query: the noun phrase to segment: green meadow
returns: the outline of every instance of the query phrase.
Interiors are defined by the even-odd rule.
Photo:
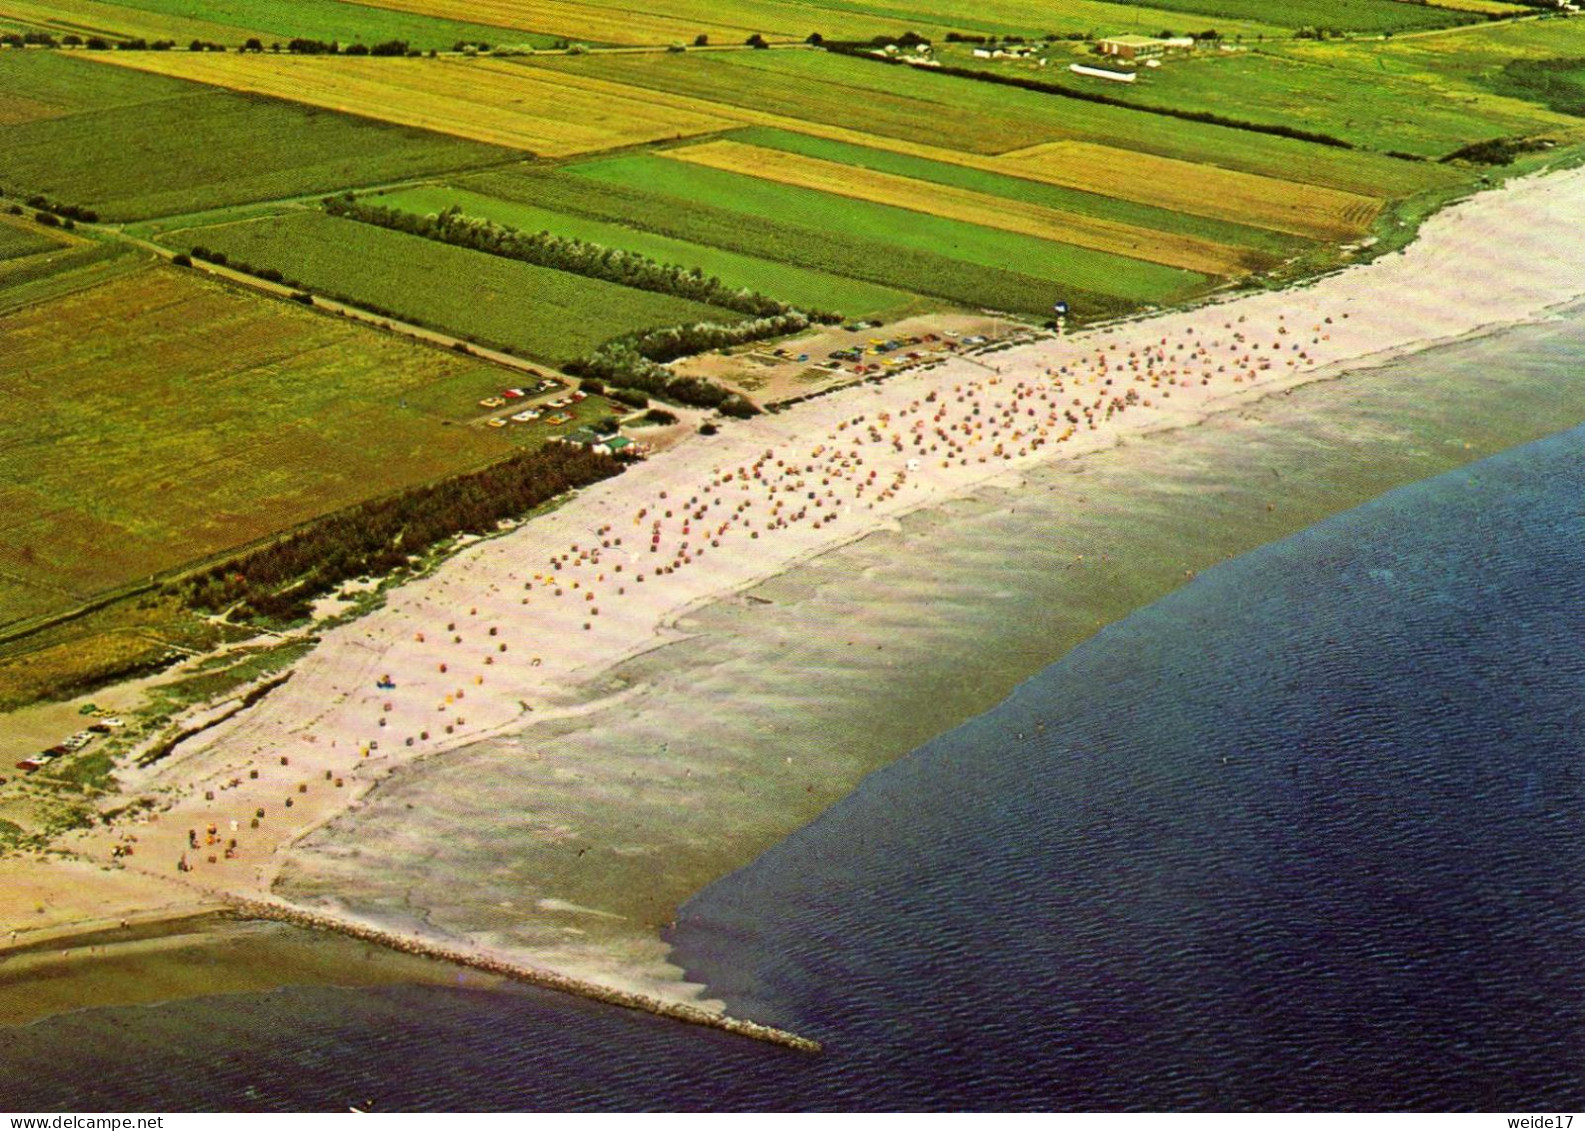
[[[1207,282],[1206,277],[1187,271],[957,221],[643,154],[592,161],[571,167],[574,175],[610,185],[643,184],[648,192],[672,197],[680,207],[692,202],[732,212],[763,217],[790,216],[838,237],[851,236],[978,267],[999,268],[1009,265],[1058,287],[1066,283],[1089,292],[1140,303],[1163,302],[1182,297]]]
[[[485,218],[529,232],[545,231],[646,255],[658,262],[699,269],[733,287],[751,289],[799,307],[839,310],[849,317],[882,317],[904,310],[917,301],[915,297],[894,289],[694,242],[677,239],[621,224],[594,219],[448,187],[426,186],[382,194],[375,199],[386,206],[419,213],[436,213],[455,204],[467,215]]]
[[[211,87],[95,64],[59,52],[0,52],[0,90],[21,88],[37,103],[63,99],[77,108],[61,115],[0,124],[0,152],[4,153],[2,189],[16,195],[42,194],[55,201],[92,208],[106,220],[128,220],[191,212],[249,201],[327,192],[335,189],[502,163],[517,156],[512,152],[446,135],[349,117],[290,103],[220,91]]]
[[[743,317],[732,311],[485,254],[317,212],[301,212],[279,217],[182,232],[177,246],[202,245],[257,268],[273,268],[310,291],[349,301],[391,316],[553,364],[580,357],[611,338],[637,330],[702,321],[733,322]]]

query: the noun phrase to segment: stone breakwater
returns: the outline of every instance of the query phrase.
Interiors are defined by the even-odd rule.
[[[410,936],[279,902],[237,898],[227,901],[234,912],[242,917],[280,922],[301,928],[337,933],[402,953],[436,959],[527,984],[571,994],[599,1002],[716,1029],[802,1052],[821,1053],[821,1043],[781,1029],[709,1011],[686,1003],[671,1002],[590,982],[493,956],[452,947],[439,942]]]

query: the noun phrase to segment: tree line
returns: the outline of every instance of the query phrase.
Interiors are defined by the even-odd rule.
[[[307,615],[310,602],[353,577],[383,575],[408,565],[411,557],[455,535],[491,533],[503,520],[518,517],[561,494],[619,474],[625,465],[616,457],[568,444],[551,444],[535,451],[518,453],[479,471],[461,474],[384,499],[372,500],[321,518],[281,540],[219,564],[186,582],[182,598],[192,608],[279,621],[295,620]]]
[[[707,379],[676,374],[662,363],[706,351],[776,338],[809,329],[812,317],[794,309],[787,313],[735,323],[694,323],[638,332],[609,341],[593,353],[562,366],[567,373],[637,390],[682,404],[714,409],[728,416],[744,418],[758,414],[760,410],[751,401]]]
[[[438,213],[422,214],[363,202],[349,195],[327,198],[323,206],[329,214],[485,253],[643,290],[722,307],[759,318],[792,314],[795,308],[750,289],[731,287],[701,269],[661,263],[642,254],[544,231],[531,233],[487,219],[466,216],[456,204]],[[839,321],[838,315],[815,311],[811,316],[818,321]]]

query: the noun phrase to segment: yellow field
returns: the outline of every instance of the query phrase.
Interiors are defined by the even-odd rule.
[[[1506,3],[1501,0],[1428,0],[1430,6],[1451,10],[1503,15],[1523,13],[1529,10],[1525,6],[1511,3]]]
[[[1215,276],[1232,277],[1263,265],[1259,255],[1209,241],[1071,213],[954,187],[783,151],[730,141],[718,141],[663,151],[666,157],[781,183],[1180,268]]]
[[[692,43],[698,34],[707,34],[715,44],[740,44],[750,33],[760,33],[773,41],[802,41],[813,31],[831,38],[866,38],[912,29],[939,37],[948,31],[994,24],[1008,31],[1067,30],[1127,31],[1142,24],[1153,27],[1176,26],[1182,19],[1181,13],[1089,0],[1066,0],[1056,7],[1042,0],[935,0],[928,10],[862,6],[838,0],[668,0],[662,12],[623,0],[356,0],[364,5],[561,36],[573,41],[627,45],[660,45],[675,42]],[[1216,22],[1223,35],[1280,35],[1279,27],[1254,21],[1222,19]],[[1495,0],[1449,0],[1453,3],[1491,3]]]
[[[1382,202],[1368,196],[1245,173],[1086,142],[1060,141],[1011,152],[992,160],[989,167],[1008,174],[1166,208],[1187,214],[1229,220],[1267,229],[1322,240],[1347,239],[1363,232],[1379,212]]]
[[[704,11],[697,14],[665,13],[643,8],[629,8],[566,0],[359,0],[369,6],[564,37],[574,42],[649,45],[683,42],[691,44],[697,35],[705,34],[718,43],[740,44],[756,30],[773,39],[803,38],[792,29],[778,30],[774,19],[768,27],[730,21]]]
[[[96,60],[303,103],[557,157],[716,131],[737,124],[734,119],[681,105],[681,100],[610,84],[576,84],[530,69],[492,60],[251,56],[242,54],[117,52],[85,55]]]
[[[243,37],[257,35],[268,39],[268,33],[227,22],[216,22],[142,10],[90,0],[5,0],[0,11],[16,20],[52,29],[56,32],[124,38],[145,37],[149,38],[172,37],[184,40],[199,38],[234,45]]]

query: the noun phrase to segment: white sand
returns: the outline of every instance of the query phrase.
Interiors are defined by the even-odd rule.
[[[1409,250],[1293,290],[1259,295],[941,366],[837,394],[687,441],[516,531],[469,548],[428,577],[394,591],[386,608],[330,633],[286,686],[240,717],[187,744],[160,767],[126,775],[128,791],[165,791],[170,807],[134,827],[86,833],[69,845],[95,861],[107,861],[115,839],[135,832],[138,852],[124,864],[205,892],[266,893],[294,841],[343,812],[393,766],[498,732],[572,708],[571,686],[666,638],[681,613],[879,527],[905,511],[938,503],[1036,462],[1064,459],[1148,430],[1182,425],[1278,388],[1497,325],[1530,319],[1585,292],[1585,171],[1522,180],[1438,214]],[[396,688],[375,687],[388,674]]]

